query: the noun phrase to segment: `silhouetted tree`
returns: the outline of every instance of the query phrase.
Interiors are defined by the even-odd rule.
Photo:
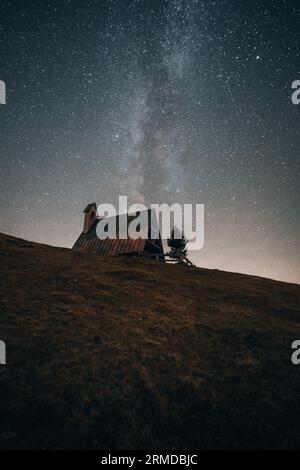
[[[187,241],[184,236],[183,232],[180,232],[176,226],[172,231],[170,237],[167,242],[168,246],[170,249],[169,256],[176,258],[179,258],[183,256],[186,256],[187,252],[186,247]]]

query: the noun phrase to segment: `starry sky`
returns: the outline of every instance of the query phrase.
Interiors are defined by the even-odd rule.
[[[300,105],[293,105],[291,83],[300,77],[300,7],[298,1],[258,0],[245,1],[227,0],[106,0],[12,1],[2,0],[0,4],[0,79],[6,82],[7,104],[0,107],[0,232],[48,244],[71,247],[82,230],[84,207],[90,202],[116,204],[119,195],[128,195],[129,202],[160,203],[197,203],[205,205],[205,244],[201,251],[190,253],[190,258],[199,266],[253,274],[291,282],[300,282],[298,195],[299,191]]]

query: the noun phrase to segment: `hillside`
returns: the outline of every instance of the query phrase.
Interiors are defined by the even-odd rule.
[[[7,366],[0,366],[0,448],[199,448],[300,448],[300,368],[291,364],[291,342],[300,338],[300,286],[257,277],[211,270],[169,265],[151,261],[116,258],[95,257],[0,235],[0,338],[7,344]]]

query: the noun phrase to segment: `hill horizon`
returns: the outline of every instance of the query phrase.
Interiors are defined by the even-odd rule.
[[[210,267],[203,265],[198,265],[196,262],[195,266],[196,268],[205,269],[213,271],[219,271],[227,273],[237,274],[271,280],[276,282],[280,282],[290,284],[300,285],[300,282],[294,281],[290,281],[282,279],[275,278],[258,274],[249,273],[241,271],[230,270],[217,267]],[[47,242],[38,241],[25,238],[18,236],[12,235],[9,233],[0,232],[0,236],[27,242],[32,243],[39,245],[48,246],[53,248],[57,248],[66,249],[72,251],[72,243],[65,245],[56,244],[52,244]],[[163,246],[166,251],[166,242],[167,241],[163,240]],[[74,243],[76,240],[74,238]],[[81,233],[79,232],[78,236]]]
[[[0,369],[0,448],[21,449],[89,448],[106,449],[149,449],[160,448],[186,449],[297,448],[300,444],[300,426],[298,418],[300,377],[297,368],[291,362],[291,343],[300,335],[300,289],[298,285],[247,275],[167,264],[141,259],[92,256],[23,240],[0,234],[1,276],[0,290],[1,338],[7,346],[7,364]]]

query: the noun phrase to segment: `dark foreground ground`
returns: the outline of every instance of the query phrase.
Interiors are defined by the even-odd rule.
[[[300,367],[291,364],[291,342],[300,338],[300,286],[251,276],[162,264],[158,262],[89,256],[0,235],[0,338],[7,344],[7,366],[0,366],[0,448],[199,448],[300,448]]]

